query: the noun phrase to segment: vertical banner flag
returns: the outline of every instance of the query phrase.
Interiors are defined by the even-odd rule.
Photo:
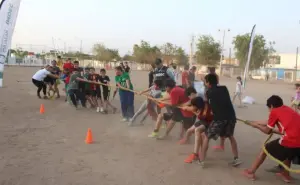
[[[21,0],[3,0],[0,4],[0,87],[3,87],[3,80],[4,64],[9,50],[11,45],[12,36],[14,29],[16,21]]]
[[[247,74],[248,76],[250,62],[251,58],[252,51],[254,39],[255,37],[255,31],[256,25],[254,25],[252,29],[252,30],[250,38],[249,48],[247,60],[245,67],[244,74],[243,86],[245,89]]]

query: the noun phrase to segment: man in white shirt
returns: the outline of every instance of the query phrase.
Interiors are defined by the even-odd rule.
[[[59,77],[53,74],[51,74],[52,68],[53,70],[52,66],[47,65],[45,68],[38,71],[33,75],[32,80],[33,84],[37,87],[38,87],[37,91],[37,95],[40,99],[41,98],[40,93],[43,89],[44,99],[47,99],[46,92],[47,87],[45,83],[44,84],[44,79],[48,76],[52,78],[54,78],[58,79]]]

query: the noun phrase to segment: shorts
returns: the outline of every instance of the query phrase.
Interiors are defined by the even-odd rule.
[[[222,137],[230,137],[234,135],[234,131],[236,122],[235,120],[214,120],[209,126],[206,133],[208,138],[211,139],[217,140],[219,136]]]
[[[46,83],[51,85],[55,85],[54,84],[56,80],[57,79],[52,78],[48,76],[44,79],[45,84]]]
[[[202,125],[206,128],[204,129],[207,130],[210,124],[211,123],[206,122],[208,121],[203,120],[199,120],[195,122],[194,125],[196,127],[198,127]]]
[[[101,90],[99,89],[95,90],[91,90],[91,95],[92,97],[96,97],[100,99],[102,98],[101,95]]]
[[[103,90],[103,100],[108,101],[110,96],[110,91],[108,90]]]
[[[182,114],[180,109],[178,108],[174,108],[172,113],[164,113],[163,115],[163,119],[166,121],[173,120],[175,122],[181,122],[183,125],[184,129],[186,129],[186,130],[190,128],[194,123],[196,118],[196,116],[190,117],[184,117]]]
[[[61,84],[61,83],[60,79],[56,79],[55,83],[56,83],[57,86]]]
[[[92,91],[90,89],[86,89],[84,92],[85,95],[87,96],[91,96],[92,95]]]
[[[280,145],[279,140],[280,139],[276,139],[276,140],[271,141],[266,144],[265,147],[266,149],[272,156],[281,161],[287,160],[292,160],[299,156],[300,156],[300,148],[290,148]]]

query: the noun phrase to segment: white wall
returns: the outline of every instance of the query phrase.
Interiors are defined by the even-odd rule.
[[[293,69],[295,69],[296,63],[296,53],[294,54],[277,54],[281,57],[280,64],[269,64],[268,67],[275,68]],[[300,69],[300,55],[298,55],[298,69]]]

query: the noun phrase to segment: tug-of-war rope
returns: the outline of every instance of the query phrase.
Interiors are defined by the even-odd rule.
[[[284,163],[273,156],[266,150],[265,146],[272,137],[273,135],[273,133],[271,133],[267,138],[264,143],[262,147],[263,150],[266,155],[272,160],[276,163],[280,165],[286,170],[289,172],[294,173],[300,174],[300,170],[298,169],[293,169],[284,164]],[[166,102],[159,100],[145,94],[140,94],[136,91],[120,86],[116,87],[115,86],[102,83],[98,82],[86,81],[88,83],[92,83],[94,84],[106,86],[111,88],[113,87],[127,91],[129,91],[141,96],[143,96],[152,101],[156,103],[157,104],[165,104]],[[237,121],[238,121],[247,125],[250,126],[249,122],[245,120],[237,118],[236,117]],[[182,109],[181,105],[176,107]],[[194,112],[194,114],[195,114],[197,115],[198,114]],[[54,92],[53,96],[55,94]]]

